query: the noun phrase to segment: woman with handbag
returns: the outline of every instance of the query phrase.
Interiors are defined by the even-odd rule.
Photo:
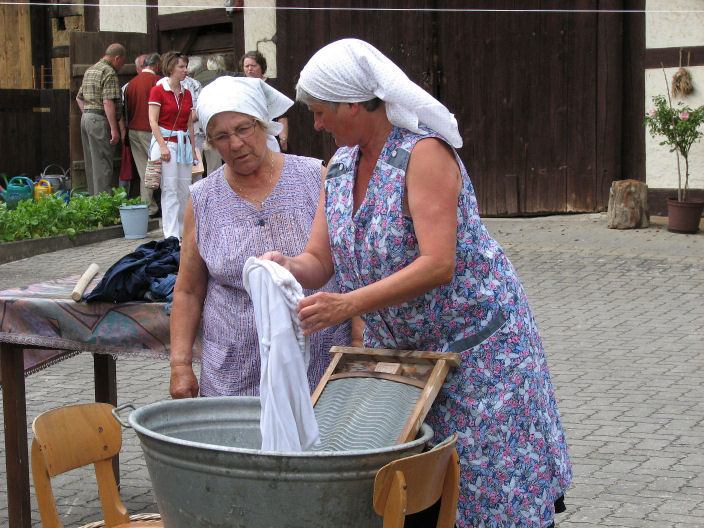
[[[155,161],[161,161],[161,174],[160,178],[162,221],[164,239],[173,236],[181,238],[183,230],[183,220],[189,196],[189,186],[192,180],[192,168],[196,159],[194,149],[194,132],[191,111],[193,105],[191,92],[181,86],[187,74],[188,57],[178,52],[170,51],[162,55],[162,70],[166,75],[151,90],[149,100],[149,120],[153,135],[150,148],[150,153],[145,181],[154,175],[154,170],[158,165]]]

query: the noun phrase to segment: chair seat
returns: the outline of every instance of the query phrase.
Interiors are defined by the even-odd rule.
[[[162,527],[163,525],[160,514],[156,513],[144,513],[140,514],[130,515],[130,523],[126,524],[121,524],[112,528],[153,528]],[[104,521],[101,520],[84,525],[78,528],[103,528],[106,526]]]

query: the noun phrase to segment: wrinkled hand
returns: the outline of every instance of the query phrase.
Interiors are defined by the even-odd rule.
[[[171,367],[170,388],[170,394],[173,399],[193,398],[198,396],[199,388],[199,384],[191,366],[185,365]]]
[[[111,135],[110,144],[112,145],[116,145],[120,140],[120,133],[118,129],[111,129]]]
[[[272,261],[280,265],[286,269],[291,271],[287,261],[289,259],[279,251],[271,251],[265,253],[259,257],[261,261],[262,260],[267,260]]]
[[[167,146],[164,146],[160,147],[161,156],[160,156],[162,161],[167,162],[170,160],[171,155],[169,150]]]
[[[298,305],[298,314],[301,327],[303,331],[303,335],[308,336],[315,332],[334,325],[349,319],[354,312],[345,295],[323,292],[318,292],[301,300]]]

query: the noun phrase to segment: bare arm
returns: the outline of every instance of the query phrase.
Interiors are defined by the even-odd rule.
[[[80,98],[77,95],[76,100],[76,102],[82,114],[84,111],[84,100]]]
[[[457,206],[461,183],[459,168],[452,154],[441,141],[429,138],[418,142],[412,153],[406,173],[406,184],[409,208],[412,217],[420,254],[411,264],[399,271],[375,283],[346,294],[333,294],[319,292],[304,299],[299,303],[299,316],[306,335],[349,318],[386,307],[403,303],[451,281],[454,275],[457,228]]]
[[[287,153],[288,149],[289,129],[288,118],[284,117],[280,117],[277,121],[283,125],[283,129],[279,136],[280,144],[282,152],[283,151]]]
[[[195,149],[196,149],[194,135],[193,115],[192,111],[189,115],[188,124],[188,131],[192,152],[193,159],[195,160],[197,159]]]
[[[192,201],[189,199],[184,218],[183,240],[181,249],[179,270],[174,290],[170,327],[171,350],[170,357],[171,372],[170,393],[173,398],[197,397],[199,388],[192,366],[192,349],[200,324],[203,305],[207,289],[208,273],[206,266],[198,251],[195,235],[195,221]]]
[[[158,122],[161,108],[160,105],[154,104],[149,104],[148,114],[150,127],[155,138],[160,147],[161,157],[162,161],[170,161],[170,152],[162,135]]]

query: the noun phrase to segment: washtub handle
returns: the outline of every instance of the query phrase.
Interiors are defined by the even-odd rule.
[[[137,409],[133,403],[126,403],[114,408],[111,412],[113,416],[123,427],[127,428],[131,428],[130,424],[123,421],[120,416],[119,412],[130,407],[133,411]]]

